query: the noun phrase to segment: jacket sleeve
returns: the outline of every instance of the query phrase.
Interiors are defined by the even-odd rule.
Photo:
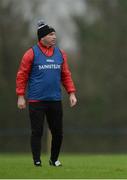
[[[70,73],[69,67],[67,61],[67,57],[66,53],[62,50],[61,51],[63,57],[62,72],[61,76],[62,82],[62,83],[64,87],[68,93],[75,92],[76,90],[74,83],[71,76],[71,71]]]
[[[32,49],[33,48],[29,49],[28,52],[27,50],[23,57],[20,64],[17,74],[16,79],[16,94],[19,95],[25,95],[26,88],[28,80],[29,74],[31,70],[31,68],[33,61],[34,57],[34,53]]]

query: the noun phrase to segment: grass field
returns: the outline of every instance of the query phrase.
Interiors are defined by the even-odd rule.
[[[31,155],[29,154],[18,154],[14,155],[6,154],[1,154],[0,157],[0,179],[50,179],[54,178],[55,179],[73,179],[73,178],[77,179],[84,178],[82,179],[97,178],[103,178],[107,179],[109,178],[111,179],[116,178],[118,179],[123,178],[127,178],[127,155],[97,155],[75,154],[61,154],[60,159],[63,164],[63,167],[50,167],[48,164],[48,156],[44,155],[43,160],[43,166],[41,167],[34,167],[32,163]]]

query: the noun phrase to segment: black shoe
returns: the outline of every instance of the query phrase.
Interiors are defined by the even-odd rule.
[[[57,167],[62,166],[61,162],[58,160],[54,162],[50,160],[49,159],[49,164],[52,166],[56,166]]]
[[[41,167],[42,166],[41,161],[34,161],[34,165],[37,167]]]

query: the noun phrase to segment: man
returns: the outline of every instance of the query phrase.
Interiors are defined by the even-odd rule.
[[[71,77],[71,74],[68,67],[66,53],[62,50],[55,46],[56,42],[56,34],[55,29],[49,26],[42,21],[38,23],[37,33],[38,37],[38,43],[28,50],[26,52],[23,57],[17,74],[16,83],[16,91],[18,98],[17,104],[19,109],[23,109],[26,108],[26,104],[25,95],[26,87],[27,85],[27,96],[29,107],[29,115],[31,123],[31,146],[34,164],[36,166],[41,166],[41,158],[40,160],[41,152],[41,138],[43,134],[43,129],[44,119],[45,115],[51,132],[52,137],[51,148],[51,154],[49,164],[55,166],[60,166],[62,165],[58,159],[59,154],[62,142],[63,134],[62,116],[63,116],[62,110],[61,95],[61,83],[62,83],[69,95],[70,105],[72,107],[76,105],[77,100],[75,94],[75,87]]]

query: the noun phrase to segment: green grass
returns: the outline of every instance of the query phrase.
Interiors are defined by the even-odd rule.
[[[64,179],[68,178],[73,179],[73,178],[77,179],[81,178],[85,179],[94,178],[108,179],[109,178],[111,179],[116,178],[118,179],[123,178],[127,178],[127,155],[97,155],[75,154],[61,154],[60,159],[63,164],[63,167],[50,167],[48,164],[48,156],[44,155],[44,157],[42,157],[43,162],[43,166],[41,167],[34,167],[32,161],[31,155],[29,154],[1,154],[0,157],[0,178],[3,179],[5,178],[8,179],[53,179],[51,178],[58,179]]]

